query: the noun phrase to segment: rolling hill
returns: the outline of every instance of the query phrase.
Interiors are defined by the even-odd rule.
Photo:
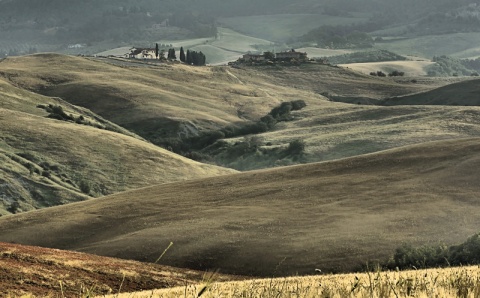
[[[58,98],[52,98],[33,93],[13,86],[7,82],[0,80],[0,179],[0,215],[19,212],[77,201],[149,185],[180,180],[232,173],[233,170],[197,163],[155,146],[136,135],[106,120],[86,109],[72,105]],[[71,117],[69,121],[49,118],[54,114],[51,108],[55,107],[60,108],[65,117]]]
[[[412,77],[425,76],[428,74],[428,66],[434,64],[434,62],[426,61],[389,61],[387,62],[374,62],[358,63],[340,64],[340,66],[344,67],[367,74],[374,72],[381,71],[387,74],[392,72],[396,70],[404,73],[408,76]]]
[[[480,89],[479,84],[480,80],[476,79],[450,84],[430,91],[404,96],[389,98],[384,100],[384,105],[436,105],[459,106],[480,106],[480,100],[477,95],[479,94]]]
[[[41,94],[60,97],[71,104],[84,107],[123,128],[133,132],[156,144],[166,147],[184,142],[193,137],[207,133],[215,133],[228,126],[240,127],[257,120],[283,101],[304,100],[308,106],[304,109],[293,113],[295,121],[278,123],[273,130],[259,135],[259,148],[241,155],[232,163],[230,151],[241,147],[223,148],[212,154],[212,150],[205,150],[199,159],[242,170],[246,170],[308,162],[312,162],[336,159],[429,141],[480,136],[480,126],[477,116],[480,112],[478,107],[443,106],[439,107],[380,107],[371,105],[381,103],[383,99],[422,92],[464,80],[460,78],[417,78],[415,83],[409,78],[384,78],[374,77],[344,68],[318,64],[307,64],[298,66],[216,67],[192,67],[176,64],[154,64],[113,59],[73,57],[53,54],[41,54],[26,57],[10,58],[0,63],[0,73],[10,84]],[[298,139],[304,140],[306,146],[303,158],[293,161],[291,157],[281,158],[273,151],[288,147],[289,143]],[[229,144],[244,143],[244,137],[224,140]]]
[[[367,261],[380,260],[392,254],[394,249],[404,243],[416,245],[427,244],[457,243],[478,231],[480,207],[477,196],[479,192],[478,177],[480,138],[471,138],[422,144],[329,162],[251,172],[149,187],[93,200],[29,212],[0,218],[0,241],[12,242],[88,252],[102,255],[147,261],[154,261],[162,248],[172,241],[176,244],[162,260],[164,264],[201,270],[220,268],[222,272],[261,276],[301,274],[312,273],[316,267],[326,271],[356,270]]]

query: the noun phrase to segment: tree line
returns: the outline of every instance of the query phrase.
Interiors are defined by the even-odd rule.
[[[181,47],[179,57],[180,61],[185,63],[189,65],[202,66],[206,65],[206,55],[201,52],[187,50],[186,53],[183,47]],[[175,48],[169,48],[167,54],[167,60],[177,60],[176,52]],[[160,50],[159,44],[157,43],[155,48],[155,52],[157,59],[163,59],[165,50]]]

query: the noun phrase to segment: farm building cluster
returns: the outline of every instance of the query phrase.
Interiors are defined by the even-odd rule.
[[[265,52],[262,54],[253,54],[249,53],[244,55],[237,62],[244,63],[252,63],[256,62],[260,63],[271,62],[304,62],[308,61],[307,53],[303,52],[298,52],[293,49],[289,51],[280,52],[276,53],[269,52]]]

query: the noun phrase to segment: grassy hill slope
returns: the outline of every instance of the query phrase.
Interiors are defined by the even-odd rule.
[[[161,137],[174,137],[181,133],[197,134],[199,130],[244,121],[238,114],[245,114],[243,106],[254,100],[256,105],[262,106],[272,99],[263,93],[255,92],[255,88],[242,86],[249,100],[238,104],[238,98],[246,95],[235,90],[241,83],[222,69],[188,67],[180,65],[168,65],[152,66],[114,61],[110,64],[77,57],[71,57],[52,54],[43,54],[5,60],[0,65],[0,72],[15,85],[49,96],[58,96],[75,105],[86,107],[104,118],[144,136],[153,130]],[[250,112],[247,116],[254,117]]]
[[[480,99],[477,97],[480,91],[479,80],[475,79],[456,83],[445,86],[429,91],[410,95],[391,98],[385,100],[385,105],[440,105],[463,106],[480,106]]]
[[[255,149],[241,156],[233,155],[222,148],[210,158],[220,164],[242,170],[254,169],[305,162],[323,161],[377,151],[400,146],[442,139],[480,136],[480,124],[476,117],[480,112],[477,107],[381,107],[363,104],[378,104],[385,98],[428,91],[461,80],[449,78],[417,78],[416,84],[407,78],[379,78],[342,68],[318,64],[308,64],[297,66],[266,66],[235,68],[231,67],[192,67],[176,64],[165,64],[155,65],[111,59],[90,59],[49,54],[10,58],[0,63],[0,74],[13,84],[43,94],[61,97],[68,102],[85,107],[113,122],[138,134],[152,142],[166,147],[170,144],[177,144],[202,133],[215,131],[230,125],[242,126],[251,121],[256,121],[282,102],[302,99],[308,104],[302,111],[294,112],[295,121],[280,123],[271,131],[260,135],[259,150]],[[290,141],[301,139],[306,143],[304,158],[294,160],[290,157],[282,158],[272,151],[288,147]],[[226,141],[232,145],[244,142],[243,137]],[[340,103],[335,101],[349,102],[356,105]]]
[[[17,88],[0,79],[0,166],[0,215],[9,212],[18,212],[76,201],[148,185],[229,173],[233,171],[194,162],[157,147],[126,130],[102,118],[88,110],[70,104],[58,98],[50,98]],[[77,122],[55,120],[47,117],[50,113],[46,111],[50,106],[61,107],[65,115],[71,115]]]
[[[411,38],[403,38],[376,44],[375,48],[385,49],[403,55],[412,55],[431,59],[434,56],[446,55],[461,58],[477,58],[480,54],[480,50],[478,47],[478,42],[480,39],[480,33],[476,32],[472,32],[470,33],[454,33],[438,35],[429,35]]]
[[[387,74],[388,74],[395,70],[399,71],[404,72],[406,76],[410,77],[415,76],[426,76],[428,73],[428,66],[431,66],[435,62],[425,61],[389,61],[385,62],[376,62],[356,63],[340,64],[340,66],[359,71],[363,73],[368,74],[372,72],[382,71]]]
[[[147,261],[154,261],[161,250],[172,240],[175,244],[162,261],[166,264],[197,269],[220,268],[222,272],[268,276],[312,273],[315,268],[334,271],[355,269],[367,261],[387,257],[402,243],[422,244],[457,243],[478,231],[480,206],[477,201],[480,158],[480,138],[437,142],[413,146],[330,162],[245,173],[150,187],[93,200],[0,218],[0,241],[77,250],[103,255]]]
[[[218,19],[220,23],[236,31],[252,36],[278,42],[284,42],[304,34],[311,30],[323,25],[328,25],[332,26],[341,25],[348,25],[362,22],[368,19],[368,15],[361,17],[352,17],[333,16],[318,14],[271,14],[269,15],[264,15],[238,16]]]

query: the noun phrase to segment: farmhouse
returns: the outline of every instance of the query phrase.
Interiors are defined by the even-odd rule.
[[[264,54],[246,54],[244,55],[243,56],[243,60],[246,61],[265,61],[266,59]]]
[[[155,59],[156,57],[156,53],[155,48],[135,48],[135,47],[130,49],[130,53],[129,53],[125,55],[129,58],[144,59]]]
[[[297,52],[293,49],[290,51],[288,51],[276,53],[276,59],[282,61],[290,60],[294,59],[299,61],[303,61],[307,60],[307,54],[306,52],[302,53],[303,52]]]
[[[169,21],[170,20],[166,19],[164,21],[160,23],[154,24],[151,26],[151,29],[156,30],[162,29],[168,27],[169,27]]]

